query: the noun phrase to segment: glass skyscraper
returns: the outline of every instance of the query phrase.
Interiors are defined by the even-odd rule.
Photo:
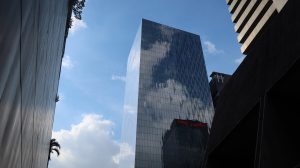
[[[214,113],[212,100],[209,87],[207,74],[201,46],[200,37],[197,35],[163,25],[143,19],[129,56],[127,70],[122,135],[122,144],[121,151],[124,155],[120,160],[120,168],[162,168],[173,167],[187,168],[200,167],[211,123]],[[172,165],[173,161],[177,163]]]

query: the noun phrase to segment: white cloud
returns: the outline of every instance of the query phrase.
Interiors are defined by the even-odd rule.
[[[70,29],[68,30],[72,33],[70,34],[73,34],[77,31],[81,29],[87,28],[87,24],[82,20],[80,20],[76,19],[74,15],[72,13],[71,19],[72,17],[72,25]]]
[[[125,82],[126,81],[126,77],[125,76],[113,75],[112,75],[111,79],[114,80],[119,80]]]
[[[84,115],[82,121],[78,124],[72,125],[70,130],[62,130],[52,133],[52,137],[57,139],[61,146],[61,154],[57,157],[53,155],[49,165],[50,168],[93,168],[97,167],[110,168],[117,168],[120,161],[133,153],[125,144],[121,144],[113,139],[113,133],[112,129],[114,124],[111,120],[105,120],[102,116],[95,114],[87,114],[89,115]]]
[[[215,44],[209,41],[204,41],[203,45],[204,43],[204,51],[206,51],[210,54],[217,54],[225,52],[224,51],[217,49]]]
[[[244,60],[245,56],[241,56],[240,58],[235,59],[235,63],[239,64]]]
[[[73,62],[70,57],[69,55],[65,55],[63,58],[62,63],[62,67],[66,69],[72,69],[74,66]]]

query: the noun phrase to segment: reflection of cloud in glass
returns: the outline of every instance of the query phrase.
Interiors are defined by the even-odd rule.
[[[129,70],[138,70],[139,66],[139,59],[138,61],[139,57],[138,59],[139,50],[135,49],[134,50],[133,48],[132,53],[133,56],[128,59],[129,62],[128,63],[129,67],[128,65]]]
[[[136,132],[137,124],[137,118],[138,96],[139,83],[140,63],[140,57],[141,35],[141,27],[136,36],[128,58],[126,80],[124,106],[123,111],[124,109],[123,117],[121,141],[123,145],[123,154],[122,154],[115,158],[119,163],[119,168],[133,168],[134,164],[135,156]],[[130,152],[127,150],[130,149]],[[126,157],[122,157],[126,155]]]
[[[152,46],[152,47],[146,50],[142,49],[141,52],[144,55],[148,55],[152,57],[150,58],[145,58],[143,59],[147,59],[147,63],[151,65],[159,64],[158,60],[160,60],[166,56],[170,48],[170,43],[166,42],[156,42],[150,46]],[[142,66],[141,69],[147,74],[151,74],[153,70],[152,68],[144,68],[147,66]],[[158,49],[162,52],[160,54],[156,54],[154,55],[153,53],[157,52],[157,48]],[[152,76],[149,75],[148,78],[150,80],[152,80]],[[146,86],[144,87],[149,87],[147,86]]]
[[[201,121],[205,123],[210,123],[213,115],[210,108],[205,107],[201,99],[199,98],[190,98],[188,92],[185,86],[178,82],[173,79],[168,79],[165,85],[161,83],[156,85],[156,88],[148,92],[145,96],[145,100],[143,104],[145,109],[156,111],[155,113],[147,112],[144,117],[147,117],[147,120],[151,120],[157,124],[156,122],[160,123],[163,118],[161,117],[164,115],[165,111],[157,109],[172,109],[175,114],[169,113],[169,115],[173,115],[172,117],[168,117],[171,121],[173,117],[174,118],[181,119],[192,118],[196,120]],[[157,97],[158,99],[153,99]]]
[[[129,113],[133,114],[136,113],[136,107],[130,106],[132,105],[126,105],[125,103],[124,107],[124,111],[125,113]]]
[[[162,143],[162,138],[170,127],[174,119],[195,120],[205,123],[210,127],[213,114],[213,108],[209,88],[207,75],[199,36],[197,35],[151,22],[143,19],[142,26],[137,36],[141,39],[136,38],[129,56],[127,73],[124,112],[124,119],[122,135],[122,140],[135,148],[135,159],[130,159],[137,167],[144,166],[159,167],[163,166],[161,147]]]
[[[133,45],[136,47],[132,47],[132,48],[129,55],[130,55],[128,59],[127,67],[127,71],[136,71],[138,70],[140,65],[139,66],[140,60],[139,62],[140,58],[140,48],[135,44]],[[136,44],[136,41],[135,42]]]
[[[135,152],[134,154],[135,150],[134,152],[134,147],[131,146],[127,143],[121,143],[120,146],[120,151],[117,155],[113,156],[113,161],[117,164],[119,165],[121,161],[123,167],[126,168],[134,168],[134,164],[132,162],[128,162],[133,159],[134,161]]]

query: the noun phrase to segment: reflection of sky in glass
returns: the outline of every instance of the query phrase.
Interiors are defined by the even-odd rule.
[[[127,68],[126,83],[125,94],[124,107],[124,111],[122,131],[122,139],[121,152],[124,153],[124,157],[120,159],[120,168],[134,168],[134,156],[136,140],[136,134],[138,98],[139,71],[140,65],[140,57],[141,35],[141,29],[140,27],[136,36],[128,58]]]
[[[169,130],[174,119],[195,120],[205,123],[210,127],[214,111],[210,94],[207,75],[199,36],[183,31],[158,24],[143,19],[141,29],[138,33],[129,57],[127,73],[127,78],[125,98],[125,110],[123,132],[123,140],[131,145],[136,148],[135,155],[135,167],[149,167],[158,168],[163,167],[162,152],[162,140],[167,130]]]

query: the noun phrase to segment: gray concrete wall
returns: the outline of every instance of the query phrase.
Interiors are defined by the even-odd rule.
[[[68,12],[68,0],[1,0],[0,11],[0,116],[0,167],[3,168],[42,168],[47,167],[47,162],[49,143],[51,136],[55,106],[55,99],[57,92],[60,73],[61,62],[64,50],[66,24]]]

